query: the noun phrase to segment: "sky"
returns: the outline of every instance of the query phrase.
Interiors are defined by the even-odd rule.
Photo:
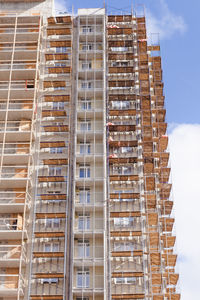
[[[180,276],[180,282],[181,300],[200,300],[199,286],[200,282],[200,239],[199,235],[200,221],[199,213],[200,209],[199,185],[200,155],[200,103],[199,99],[200,89],[200,65],[199,61],[200,47],[200,26],[199,22],[200,0],[194,0],[190,1],[182,0],[106,0],[107,10],[114,13],[122,11],[124,12],[131,11],[131,5],[141,4],[145,4],[145,11],[149,30],[148,34],[153,33],[159,33],[161,49],[162,62],[164,86],[166,100],[165,104],[167,112],[166,120],[168,124],[170,163],[172,169],[171,174],[173,184],[174,214],[176,219],[175,228],[177,237],[176,250],[179,256],[178,261],[178,265]],[[77,8],[98,7],[103,7],[103,0],[55,0],[57,9],[66,11],[71,9],[73,4],[75,13]]]

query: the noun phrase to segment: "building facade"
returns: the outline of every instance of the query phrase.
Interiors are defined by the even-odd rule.
[[[171,214],[173,206],[171,194],[169,159],[166,125],[160,50],[159,44],[147,44],[145,17],[134,12],[124,15],[108,15],[104,9],[79,9],[77,15],[63,14],[53,15],[53,1],[0,1],[0,149],[1,153],[0,164],[0,300],[115,300],[119,299],[180,300],[180,295],[176,288],[179,276],[176,272],[177,255],[173,251],[175,240],[173,232],[174,219]]]

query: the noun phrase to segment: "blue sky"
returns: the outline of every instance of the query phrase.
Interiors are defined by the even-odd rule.
[[[193,0],[192,3],[185,0],[144,0],[140,1],[122,0],[106,0],[109,11],[113,7],[117,9],[131,8],[131,3],[141,3],[145,4],[146,10],[149,17],[149,22],[153,21],[152,31],[161,32],[161,49],[166,100],[167,116],[168,123],[200,123],[200,118],[199,114],[200,108],[199,93],[199,78],[200,73],[199,62],[200,44],[199,40],[200,30],[197,21],[199,19],[200,1]],[[73,4],[75,11],[79,8],[84,7],[103,7],[103,0],[63,0],[59,2],[60,6],[65,5],[71,10]]]
[[[199,99],[200,89],[200,65],[199,61],[200,45],[200,26],[199,22],[200,0],[195,0],[191,1],[181,0],[133,0],[133,3],[143,3],[146,7],[146,14],[149,28],[152,33],[160,33],[160,39],[166,100],[167,117],[169,137],[170,164],[173,181],[174,211],[176,222],[175,228],[177,237],[176,251],[179,255],[178,266],[180,270],[180,276],[181,300],[200,300],[199,294],[200,244],[199,234],[200,222],[199,213],[200,209],[199,192],[200,148],[200,103]],[[103,7],[103,0],[66,0],[57,0],[57,7],[65,10],[66,6],[70,11],[73,3],[75,9],[83,7]],[[120,9],[129,7],[131,9],[131,0],[107,0],[108,6]]]

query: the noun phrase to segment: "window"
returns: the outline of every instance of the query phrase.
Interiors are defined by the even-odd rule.
[[[92,68],[92,63],[90,62],[83,62],[82,64],[82,68],[83,70],[87,70]]]
[[[64,110],[64,102],[53,102],[53,110]]]
[[[91,121],[89,120],[85,120],[87,121],[80,121],[80,127],[81,131],[90,131],[91,129]]]
[[[91,50],[93,49],[93,45],[91,44],[83,44],[82,47],[83,52],[84,51]]]
[[[80,288],[89,288],[89,270],[88,268],[84,268],[84,270],[79,270],[77,273],[77,287]]]
[[[55,65],[57,67],[66,67],[67,66],[65,62],[56,62]]]
[[[78,229],[81,230],[89,230],[90,228],[90,218],[89,214],[84,214],[86,215],[79,215],[78,218]]]
[[[118,284],[135,284],[136,282],[136,277],[117,277],[119,278],[115,278],[115,283]]]
[[[62,167],[49,167],[49,176],[61,176],[62,171]]]
[[[56,218],[51,219],[47,218],[46,220],[45,218],[46,227],[49,228],[59,228],[60,226],[60,219]]]
[[[80,154],[90,154],[91,152],[91,147],[89,143],[85,144],[84,143],[80,143]]]
[[[57,284],[58,282],[58,278],[42,278],[41,281],[42,284]]]
[[[81,109],[86,110],[91,110],[91,99],[82,99],[81,102]]]
[[[111,47],[111,51],[117,51],[121,52],[128,51],[128,47]]]
[[[82,178],[90,178],[90,166],[88,165],[81,165],[79,168],[79,177]]]
[[[92,87],[92,82],[87,81],[83,81],[82,83],[81,81],[81,88],[84,89],[91,89]]]
[[[82,32],[85,33],[91,33],[93,31],[91,26],[83,26],[82,28]]]
[[[78,243],[78,257],[82,258],[86,258],[89,257],[90,253],[90,247],[89,240],[79,240]]]
[[[113,101],[112,104],[112,108],[115,109],[129,109],[130,107],[130,102],[128,101]]]
[[[88,189],[84,189],[86,190],[80,190],[79,193],[79,203],[90,203],[90,190]]]
[[[44,246],[44,252],[58,252],[59,250],[59,243],[57,242],[53,242],[55,243],[45,243]]]
[[[113,63],[112,61],[112,66],[115,67],[119,67],[120,66],[124,67],[128,66],[129,62],[127,61],[119,61],[121,62],[114,61]]]
[[[134,244],[135,243],[131,242],[117,243],[119,242],[115,243],[114,244],[114,251],[133,251],[134,249]]]
[[[132,173],[132,169],[131,166],[114,166],[113,168],[114,174],[125,175],[130,175]]]
[[[50,153],[63,153],[63,148],[59,147],[56,148],[52,147],[54,148],[50,148]]]
[[[67,47],[56,47],[56,53],[66,53],[67,51]]]
[[[128,153],[132,153],[133,152],[133,148],[131,147],[127,147],[129,146],[125,147],[121,147],[121,153],[125,153],[123,154]]]
[[[134,218],[132,217],[123,217],[121,218],[114,218],[114,226],[118,227],[118,226],[122,227],[126,227],[133,226],[133,222]]]

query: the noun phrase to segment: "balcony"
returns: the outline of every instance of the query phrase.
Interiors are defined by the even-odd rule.
[[[110,166],[109,170],[109,174],[110,176],[114,175],[123,176],[127,176],[138,175],[142,170],[142,168],[138,168],[140,167],[136,164],[132,164],[130,165],[116,165]]]
[[[47,218],[45,219],[37,219],[36,221],[35,232],[41,232],[45,233],[52,232],[65,232],[65,222],[66,222],[65,218]]]
[[[17,296],[18,289],[18,285],[19,275],[7,274],[0,274],[0,296],[7,296],[12,297]]]
[[[95,116],[102,116],[103,111],[104,107],[104,103],[103,100],[96,100],[84,99],[84,97],[82,101],[79,100],[77,104],[77,112],[79,117],[85,117],[85,115],[88,117],[93,117],[93,116],[95,112]]]
[[[0,115],[1,115],[5,114],[8,109],[9,120],[10,119],[15,119],[17,116],[17,119],[28,118],[26,119],[31,119],[32,117],[33,104],[33,100],[31,99],[22,100],[20,99],[10,99],[8,104],[7,102],[7,99],[0,99]]]
[[[136,256],[132,256],[131,260],[130,261],[129,257],[122,257],[122,260],[121,257],[118,257],[118,261],[114,260],[111,261],[111,271],[112,273],[117,272],[119,272],[119,265],[120,267],[120,272],[130,272],[131,269],[131,272],[143,272],[144,270],[144,261],[143,263],[144,257]]]
[[[12,265],[13,269],[15,266],[16,268],[19,267],[20,260],[22,248],[21,245],[2,245],[1,243],[0,248],[0,265],[3,267],[11,267]]]
[[[104,204],[104,196],[103,192],[96,192],[82,191],[78,191],[75,198],[75,202],[76,210],[83,210],[84,208],[85,207],[93,209],[94,205],[96,207],[100,207],[102,208]]]
[[[80,182],[89,181],[87,182],[94,181],[102,181],[104,178],[103,168],[98,166],[96,167],[87,168],[81,167],[76,169],[76,182]]]
[[[82,276],[74,276],[73,291],[74,293],[79,292],[85,291],[86,292],[103,292],[104,286],[104,276],[102,275],[92,275],[91,273],[91,275],[80,277]]]
[[[48,276],[45,278],[39,278],[32,280],[31,289],[31,294],[35,296],[43,296],[43,295],[52,297],[56,295],[62,295],[63,293],[64,283],[64,279],[59,277],[49,277],[49,273]]]
[[[91,260],[103,260],[104,258],[104,248],[103,246],[99,246],[93,245],[95,246],[90,245],[92,246],[84,246],[86,247],[76,246],[74,248],[74,259],[79,261],[78,263],[77,261],[77,266],[80,266],[80,260],[88,261],[89,262]],[[75,264],[76,266],[76,263]]]
[[[18,240],[22,238],[22,232],[23,220],[22,216],[18,216],[17,218],[0,218],[0,239],[11,240]]]
[[[37,203],[37,207],[36,209],[37,213],[61,213],[66,210],[67,201],[65,200],[49,200],[45,201],[41,200],[40,202],[38,199]]]
[[[8,166],[2,167],[1,176],[0,188],[9,188],[11,184],[13,188],[20,188],[24,187],[25,188],[27,183],[28,177],[28,170],[26,165],[24,166]]]
[[[125,198],[123,199],[111,199],[110,202],[110,212],[119,212],[136,211],[140,211],[141,206],[140,205],[140,201],[136,199],[135,200],[133,199]]]
[[[97,161],[98,159],[101,160],[104,153],[103,148],[103,144],[90,144],[85,143],[83,144],[77,144],[76,159],[77,162],[82,162],[84,157],[84,161],[87,162],[89,162],[95,159]]]
[[[0,144],[0,154],[4,156],[4,157],[3,161],[4,165],[17,165],[15,164],[27,165],[28,161],[29,153],[30,149],[30,145],[27,143],[5,143],[3,148],[3,144]]]
[[[111,291],[112,296],[116,295],[114,294],[123,295],[131,295],[136,294],[136,295],[145,293],[144,282],[143,278],[139,277],[131,277],[125,278],[121,277],[123,278],[112,278]],[[120,281],[120,280],[124,281],[124,279],[126,279],[131,283],[125,284],[116,283]],[[124,275],[125,277],[125,274]]]
[[[104,219],[102,218],[94,218],[84,217],[83,215],[83,218],[81,217],[75,220],[74,229],[76,236],[82,236],[84,232],[84,234],[85,236],[93,234],[102,234],[104,230]]]
[[[81,134],[81,135],[85,134],[90,135],[90,134],[95,135],[93,134],[98,134],[98,133],[102,135],[104,131],[104,126],[103,121],[83,120],[78,120],[77,123],[77,134]]]
[[[36,63],[34,62],[30,63],[26,62],[28,63],[17,63],[19,64],[14,63],[12,66],[12,80],[21,80],[25,78],[28,80],[34,79],[36,70]],[[10,72],[11,68],[11,64],[3,63],[0,66],[0,80],[7,80],[9,81]]]
[[[1,213],[11,213],[15,212],[16,213],[21,213],[24,211],[24,207],[25,199],[26,199],[27,204],[30,204],[30,197],[27,193],[18,191],[14,192],[15,191],[7,191],[9,190],[2,191],[1,189],[0,194],[0,209]]]
[[[125,141],[135,141],[139,139],[141,135],[140,135],[135,132],[131,131],[129,132],[110,132],[109,142],[118,141],[116,142]]]
[[[112,218],[110,222],[110,230],[113,231],[141,231],[142,227],[140,218],[138,217],[126,217],[122,218],[118,217],[120,218]]]
[[[125,158],[134,157],[138,157],[138,148],[136,147],[132,147],[126,146],[128,147],[117,147],[119,148],[110,147],[109,156],[110,159],[115,158]]]

